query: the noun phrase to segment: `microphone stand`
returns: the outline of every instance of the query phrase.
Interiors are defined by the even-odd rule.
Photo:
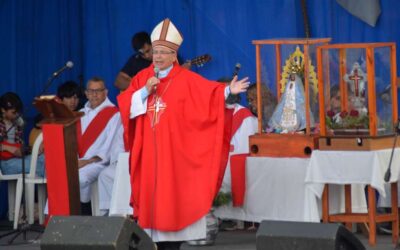
[[[51,84],[53,81],[58,75],[56,75],[52,74],[54,75],[50,76],[46,83],[46,84],[39,96],[41,96],[46,93],[49,88],[51,85]]]
[[[395,136],[392,148],[389,162],[387,170],[385,173],[384,177],[384,181],[388,183],[390,181],[391,173],[391,167],[394,154],[394,151],[396,147],[397,142],[397,138],[400,130],[400,120],[399,120],[395,128]]]
[[[19,224],[17,229],[2,235],[0,235],[0,239],[10,235],[16,234],[8,240],[8,245],[12,244],[17,237],[22,234],[23,234],[23,240],[27,242],[27,235],[28,231],[38,232],[39,234],[36,239],[40,236],[40,234],[44,232],[44,227],[42,226],[37,227],[39,228],[34,227],[28,223],[26,214],[27,206],[25,196],[26,189],[25,181],[26,177],[25,170],[25,149],[24,140],[22,139],[21,151],[22,169],[22,197],[21,197],[24,204],[24,206],[22,210],[22,218],[21,216],[22,221],[21,223],[17,223]],[[23,133],[22,133],[21,137],[23,138]],[[24,131],[24,126],[22,130],[23,131]]]

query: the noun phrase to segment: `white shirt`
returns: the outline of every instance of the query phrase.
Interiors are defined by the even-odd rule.
[[[231,139],[231,143],[234,147],[234,151],[230,153],[230,155],[239,154],[249,153],[249,136],[254,135],[258,130],[258,120],[255,116],[252,116],[245,118],[236,132]],[[235,107],[233,117],[240,109],[244,108],[244,107],[238,104],[234,104]]]

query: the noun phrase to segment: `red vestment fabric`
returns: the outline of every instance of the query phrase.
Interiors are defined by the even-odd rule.
[[[236,154],[238,155],[233,155],[230,157],[231,179],[232,201],[234,207],[243,206],[246,185],[245,176],[245,167],[246,159],[249,154]]]
[[[235,155],[230,155],[231,180],[232,202],[234,207],[243,206],[246,185],[245,178],[246,178],[245,171],[245,167],[246,157],[250,154],[239,154]],[[246,108],[242,108],[236,112],[233,116],[232,128],[231,135],[231,139],[240,127],[245,119],[254,115]],[[231,152],[234,151],[233,145],[231,145]]]
[[[60,216],[65,215],[70,215],[69,191],[68,184],[67,171],[66,156],[64,146],[64,125],[60,124],[43,124],[42,131],[43,129],[43,138],[45,158],[45,162],[47,182],[48,206],[49,216],[56,215]]]
[[[154,75],[154,66],[152,65],[142,71],[132,79],[130,87],[118,96],[121,117],[125,131],[124,138],[131,151],[130,158],[130,170],[132,191],[131,200],[134,210],[134,215],[142,227],[155,229],[163,231],[178,231],[192,224],[207,214],[211,207],[212,202],[218,191],[225,170],[228,151],[231,125],[225,125],[225,104],[224,91],[225,85],[210,81],[175,64],[173,68],[167,77],[163,78],[157,89],[157,95],[161,98],[162,107],[155,120],[154,107],[149,105],[154,102],[155,95],[151,94],[148,98],[147,112],[130,120],[130,110],[132,94],[144,86],[147,80]],[[155,126],[151,126],[156,119]]]
[[[78,120],[77,125],[77,134],[78,152],[80,159],[85,155],[87,151],[96,140],[105,128],[110,120],[114,115],[114,114],[118,112],[118,108],[113,106],[114,107],[106,107],[102,109],[90,123],[82,135],[81,122],[82,121]]]
[[[252,117],[253,115],[248,108],[241,108],[235,113],[234,114],[232,118],[232,125],[231,134],[231,138],[233,138],[233,137],[242,124],[245,118]],[[234,145],[231,144],[230,147],[230,152],[232,152],[235,150]]]

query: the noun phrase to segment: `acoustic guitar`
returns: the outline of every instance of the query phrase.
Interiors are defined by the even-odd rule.
[[[1,151],[0,152],[0,160],[8,160],[14,157],[16,156],[12,153],[14,152],[18,149],[21,148],[21,144],[14,143],[10,143],[6,141],[4,141],[0,143],[1,144],[0,147]]]
[[[190,60],[189,61],[192,66],[202,67],[211,60],[211,56],[208,54],[203,54],[205,55],[201,55],[194,58]]]

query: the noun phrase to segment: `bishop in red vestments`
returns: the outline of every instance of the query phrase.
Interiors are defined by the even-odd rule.
[[[207,80],[197,74],[179,66],[176,59],[177,51],[183,39],[179,32],[169,19],[165,19],[153,31],[152,35],[153,51],[153,64],[136,75],[132,80],[129,88],[119,95],[118,99],[124,130],[124,138],[130,149],[130,171],[132,191],[131,202],[134,209],[134,215],[141,227],[164,232],[179,232],[203,218],[209,211],[222,179],[225,165],[222,161],[227,159],[229,148],[229,136],[230,131],[226,125],[225,97],[230,93],[235,94],[246,91],[249,84],[246,77],[238,82],[236,76],[229,87],[222,84]],[[188,240],[185,236],[170,240]],[[162,236],[157,241],[167,241]]]

